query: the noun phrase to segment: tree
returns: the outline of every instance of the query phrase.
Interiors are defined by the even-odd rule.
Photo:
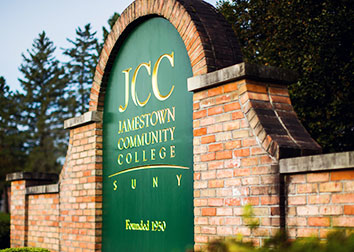
[[[97,49],[99,46],[97,38],[95,37],[96,33],[91,31],[91,25],[87,24],[82,30],[79,26],[76,30],[76,40],[66,39],[74,46],[65,50],[64,55],[70,56],[71,60],[66,65],[66,66],[70,73],[71,107],[72,116],[74,116],[78,113],[82,114],[88,111],[90,88],[92,83],[98,58]]]
[[[112,29],[115,23],[120,16],[120,14],[116,12],[114,12],[114,14],[109,18],[107,22],[109,26],[109,31],[106,27],[102,27],[103,35],[103,42],[104,42]]]
[[[67,105],[66,89],[68,82],[68,78],[58,60],[53,56],[56,48],[43,31],[34,41],[31,50],[27,50],[27,55],[22,54],[23,62],[19,69],[23,75],[23,79],[19,79],[24,92],[20,97],[20,105],[22,119],[21,126],[26,137],[25,148],[28,155],[26,162],[23,166],[26,171],[48,172],[59,171],[60,167],[59,158],[64,156],[66,151],[66,132],[62,129],[63,121],[68,118],[68,109]]]
[[[9,87],[6,83],[4,78],[0,76],[0,145],[0,196],[5,188],[6,183],[5,180],[6,174],[11,173],[17,171],[21,171],[26,158],[26,155],[24,151],[23,140],[22,135],[19,130],[17,126],[17,122],[19,115],[17,96],[10,91]],[[7,194],[5,190],[5,200]]]
[[[260,64],[278,66],[296,71],[299,76],[299,81],[289,86],[290,95],[296,112],[299,118],[312,136],[323,148],[324,152],[354,150],[354,98],[353,78],[354,68],[354,33],[353,29],[354,19],[354,11],[350,0],[340,0],[336,1],[326,0],[294,0],[290,1],[262,0],[233,0],[218,2],[218,9],[232,25],[240,41],[245,61]]]

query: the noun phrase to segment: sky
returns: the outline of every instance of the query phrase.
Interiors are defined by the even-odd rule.
[[[102,39],[102,26],[109,28],[107,21],[114,12],[122,13],[134,0],[0,0],[0,75],[5,78],[12,91],[20,90],[20,85],[18,78],[22,77],[18,69],[23,61],[21,54],[26,52],[27,49],[31,49],[33,41],[43,31],[45,31],[50,40],[53,41],[56,48],[56,57],[61,61],[67,60],[62,54],[62,48],[71,48],[70,44],[66,38],[75,39],[75,28],[83,26],[91,22],[92,30],[97,31],[97,38]],[[210,4],[216,5],[217,0],[207,0]]]

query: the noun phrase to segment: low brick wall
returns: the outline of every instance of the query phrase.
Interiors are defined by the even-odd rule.
[[[312,236],[325,237],[327,233],[335,228],[354,228],[354,152],[339,153],[306,157],[280,160],[280,172],[284,174],[286,183],[287,198],[286,205],[286,221],[289,233],[291,238]]]

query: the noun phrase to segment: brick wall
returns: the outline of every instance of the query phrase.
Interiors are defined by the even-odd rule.
[[[51,194],[28,195],[28,203],[27,207],[28,215],[27,222],[28,220],[28,227],[27,246],[32,247],[39,247],[48,249],[52,251],[59,251],[59,193],[53,193]]]
[[[317,152],[321,149],[310,137],[302,139],[302,143],[296,140],[299,134],[308,134],[294,116],[292,125],[286,125],[285,121],[294,115],[287,89],[286,83],[288,79],[282,78],[274,71],[271,75],[274,80],[263,79],[259,73],[256,78],[247,77],[243,70],[253,71],[253,65],[241,64],[226,69],[189,80],[189,89],[194,92],[194,123],[194,166],[195,246],[199,250],[204,244],[222,236],[228,236],[243,235],[244,239],[252,241],[258,245],[262,244],[263,240],[276,233],[281,225],[282,219],[280,205],[281,188],[278,161],[279,156],[285,156],[298,155],[303,152]],[[252,230],[248,228],[242,217],[244,206],[248,204],[252,205],[259,228]],[[258,68],[257,73],[262,72]],[[270,71],[275,69],[266,69]]]
[[[339,153],[285,160],[281,164],[281,171],[285,173],[287,195],[287,216],[286,221],[289,233],[291,238],[312,236],[325,237],[328,232],[334,228],[354,228],[354,165],[353,161],[354,152],[345,153]],[[341,163],[341,165],[333,164],[333,160],[337,163]],[[311,167],[310,171],[306,168]]]

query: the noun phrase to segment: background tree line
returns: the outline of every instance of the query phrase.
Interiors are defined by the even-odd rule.
[[[77,27],[75,39],[67,39],[72,47],[61,49],[62,54],[67,56],[68,62],[61,62],[55,57],[56,47],[43,30],[34,40],[31,48],[22,54],[23,61],[19,68],[21,75],[19,79],[22,88],[20,91],[12,92],[6,82],[5,78],[0,76],[0,190],[0,194],[5,187],[5,178],[6,174],[17,171],[50,172],[59,173],[67,150],[68,132],[63,130],[63,120],[70,118],[88,111],[90,88],[98,58],[103,45],[97,37],[89,23],[83,27]],[[102,27],[103,31],[103,42],[119,15],[115,12],[112,17],[108,20],[109,28]]]
[[[292,102],[299,118],[315,140],[323,147],[324,152],[331,152],[353,150],[354,142],[354,90],[352,86],[354,69],[353,59],[354,15],[351,0],[231,0],[218,2],[217,8],[231,24],[237,35],[241,45],[245,61],[265,65],[271,65],[296,71],[299,76],[299,81],[289,86]],[[32,47],[23,54],[23,62],[19,68],[22,75],[19,79],[23,90],[14,93],[10,91],[4,78],[0,76],[0,168],[0,181],[4,181],[5,174],[15,171],[28,171],[59,172],[67,147],[67,133],[61,128],[64,120],[87,111],[90,87],[98,57],[102,46],[91,27],[88,23],[87,26],[76,28],[76,37],[68,40],[72,47],[62,49],[62,53],[70,58],[69,62],[59,62],[54,55],[56,48],[44,31],[35,38]],[[110,28],[103,27],[104,40],[120,14],[115,13],[108,21]]]

